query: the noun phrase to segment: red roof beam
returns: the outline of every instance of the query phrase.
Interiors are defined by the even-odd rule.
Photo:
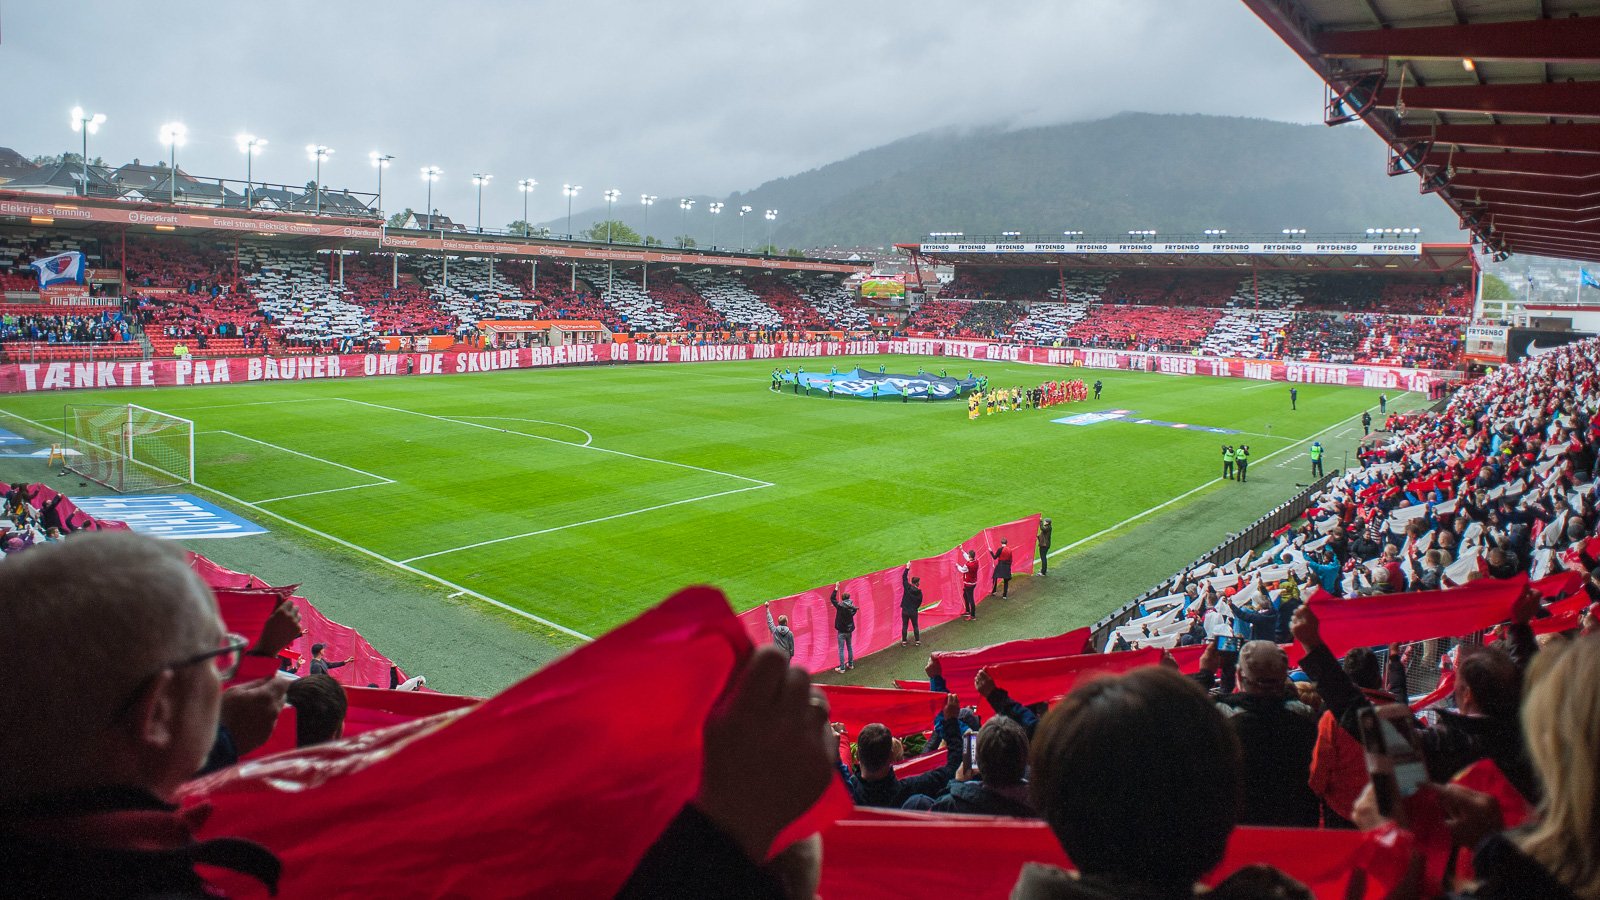
[[[1322,32],[1312,37],[1318,54],[1330,58],[1362,58],[1510,60],[1542,62],[1583,62],[1600,61],[1600,16],[1425,27]]]
[[[1564,152],[1587,154],[1600,154],[1600,124],[1588,123],[1569,124],[1507,125],[1442,125],[1430,127],[1408,127],[1401,130],[1397,138],[1403,141],[1433,140],[1435,149],[1450,145]]]
[[[1459,172],[1449,180],[1447,187],[1452,193],[1463,196],[1475,192],[1518,195],[1537,197],[1545,196],[1578,199],[1600,198],[1600,180],[1591,185],[1579,180],[1546,177],[1488,173]]]
[[[1590,201],[1558,195],[1546,197],[1523,193],[1519,194],[1504,195],[1494,191],[1466,191],[1452,189],[1451,196],[1466,203],[1482,202],[1493,210],[1522,210],[1559,215],[1580,215],[1585,213],[1600,212],[1600,202]]]
[[[1403,92],[1397,87],[1387,87],[1379,90],[1376,106],[1393,109],[1402,101],[1407,109],[1424,109],[1450,112],[1501,115],[1528,115],[1562,117],[1600,117],[1600,82],[1557,82],[1547,83],[1428,86],[1407,86]]]
[[[1593,261],[1600,261],[1600,250],[1568,247],[1557,245],[1527,244],[1515,244],[1506,246],[1507,251],[1518,254]]]
[[[1593,246],[1600,250],[1600,231],[1588,231],[1580,232],[1567,229],[1545,229],[1497,224],[1493,232],[1495,236],[1511,241],[1519,240],[1546,243],[1568,244],[1578,246]]]
[[[1580,218],[1554,218],[1547,215],[1521,214],[1500,209],[1495,211],[1493,221],[1501,228],[1519,225],[1543,226],[1566,229],[1592,227],[1600,223],[1600,216],[1591,216]]]
[[[1543,153],[1519,153],[1476,151],[1458,151],[1451,155],[1448,147],[1437,145],[1423,157],[1423,165],[1442,168],[1452,165],[1459,171],[1470,171],[1543,176],[1552,178],[1583,179],[1600,176],[1600,160],[1592,156]]]

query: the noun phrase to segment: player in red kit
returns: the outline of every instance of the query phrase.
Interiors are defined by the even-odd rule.
[[[978,564],[975,553],[971,551],[965,551],[963,557],[957,564],[957,568],[962,577],[963,591],[964,617],[970,620],[976,620],[976,613],[975,590],[978,578]]]
[[[995,562],[995,567],[992,575],[994,583],[991,588],[991,594],[995,592],[995,588],[1003,586],[1002,599],[1008,598],[1009,592],[1009,585],[1012,575],[1013,550],[1009,546],[1006,539],[1002,539],[1000,546],[990,552]]]

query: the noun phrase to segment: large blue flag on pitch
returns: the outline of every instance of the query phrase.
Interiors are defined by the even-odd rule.
[[[78,251],[69,251],[35,261],[29,264],[37,270],[41,289],[55,284],[68,283],[82,284],[84,280],[84,254]]]
[[[1586,268],[1580,268],[1580,280],[1582,286],[1600,288],[1600,280]]]

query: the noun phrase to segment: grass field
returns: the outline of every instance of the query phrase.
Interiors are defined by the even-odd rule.
[[[370,559],[430,576],[445,587],[495,601],[571,634],[598,635],[687,583],[715,581],[739,607],[944,550],[980,528],[1040,511],[1054,518],[1058,549],[1103,532],[1155,508],[1174,509],[1216,489],[1221,442],[1252,445],[1252,483],[1305,481],[1304,442],[1377,404],[1375,390],[1302,385],[1298,412],[1290,412],[1285,384],[983,363],[975,367],[996,385],[1035,384],[1048,377],[1100,377],[1107,385],[1103,400],[968,420],[965,401],[928,403],[811,398],[768,390],[769,362],[531,370],[443,377],[360,379],[9,397],[3,407],[10,416],[60,428],[63,403],[136,403],[195,420],[197,481],[270,529],[303,527]],[[1051,422],[1054,418],[1115,408],[1132,409],[1138,417],[1240,430],[1232,436],[1122,421],[1075,427]],[[964,361],[888,356],[890,372],[966,366]],[[838,367],[877,367],[880,358],[841,358]]]

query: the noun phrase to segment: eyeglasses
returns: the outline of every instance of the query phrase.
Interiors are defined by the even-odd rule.
[[[169,664],[162,669],[177,669],[212,660],[219,678],[224,681],[231,679],[237,672],[241,664],[243,651],[250,645],[249,639],[241,635],[229,632],[224,635],[222,647],[197,654]]]
[[[224,633],[221,647],[192,655],[167,664],[141,680],[129,697],[119,708],[115,718],[119,718],[127,713],[152,680],[165,671],[180,669],[211,660],[218,679],[225,683],[236,674],[241,664],[243,651],[251,644],[249,639],[236,633]]]

